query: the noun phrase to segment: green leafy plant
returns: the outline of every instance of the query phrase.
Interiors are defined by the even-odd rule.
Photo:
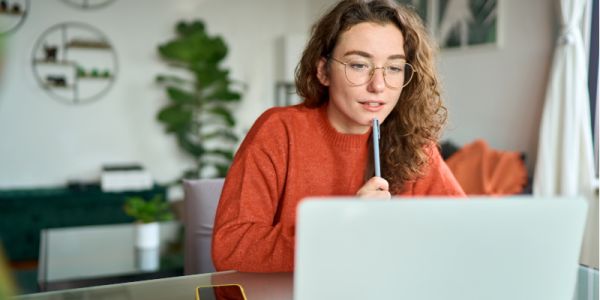
[[[132,217],[137,221],[143,223],[148,223],[173,220],[173,215],[169,203],[163,200],[162,195],[155,195],[151,200],[146,200],[141,197],[131,197],[126,199],[124,207],[124,210],[126,214]]]
[[[157,118],[164,126],[167,133],[174,135],[180,148],[194,160],[196,166],[185,171],[182,178],[200,178],[205,168],[213,168],[212,177],[224,177],[233,159],[233,150],[238,138],[232,129],[235,125],[235,119],[232,113],[232,105],[241,99],[241,94],[235,91],[231,87],[237,83],[230,79],[229,70],[219,66],[228,53],[228,47],[220,36],[212,36],[208,34],[202,21],[195,21],[190,23],[180,22],[176,25],[176,37],[157,48],[161,57],[173,67],[186,71],[187,76],[169,75],[158,75],[156,81],[165,87],[169,102],[159,111]]]

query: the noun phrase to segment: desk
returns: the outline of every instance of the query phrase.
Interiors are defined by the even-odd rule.
[[[161,260],[159,269],[151,272],[143,272],[136,267],[135,258],[134,235],[134,225],[130,223],[126,224],[62,228],[42,230],[41,236],[40,259],[39,265],[38,282],[41,291],[46,291],[134,281],[176,276],[183,275],[182,253],[173,253],[168,250],[168,244],[177,240],[181,226],[175,222],[160,223],[160,236]]]
[[[193,275],[119,284],[33,294],[17,297],[16,300],[59,300],[63,299],[74,300],[82,299],[89,300],[162,300],[166,299],[173,300],[193,300],[195,296],[195,287],[201,285],[234,283],[241,284],[250,300],[292,300],[293,273],[242,273],[233,271],[212,273]]]
[[[111,285],[25,295],[15,298],[15,300],[100,300],[112,299],[117,300],[161,300],[165,299],[176,300],[192,300],[195,296],[195,287],[201,285],[237,283],[242,285],[249,300],[291,300],[293,296],[293,273],[244,273],[231,271],[168,278]],[[598,270],[581,266],[579,270],[578,281],[573,300],[598,300]]]

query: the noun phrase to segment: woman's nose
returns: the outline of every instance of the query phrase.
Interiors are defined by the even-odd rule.
[[[385,88],[384,68],[377,68],[373,70],[373,72],[369,86],[371,92],[378,93],[382,92]]]

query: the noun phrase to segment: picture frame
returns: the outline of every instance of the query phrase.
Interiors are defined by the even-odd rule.
[[[423,20],[424,23],[439,45],[441,49],[460,49],[478,47],[494,47],[498,46],[500,41],[499,34],[499,10],[500,0],[395,0],[399,3],[412,7]]]

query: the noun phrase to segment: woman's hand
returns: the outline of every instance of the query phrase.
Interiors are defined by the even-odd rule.
[[[372,177],[360,188],[356,194],[360,197],[365,198],[379,198],[388,200],[391,198],[391,194],[389,191],[389,183],[384,179],[380,177]]]

